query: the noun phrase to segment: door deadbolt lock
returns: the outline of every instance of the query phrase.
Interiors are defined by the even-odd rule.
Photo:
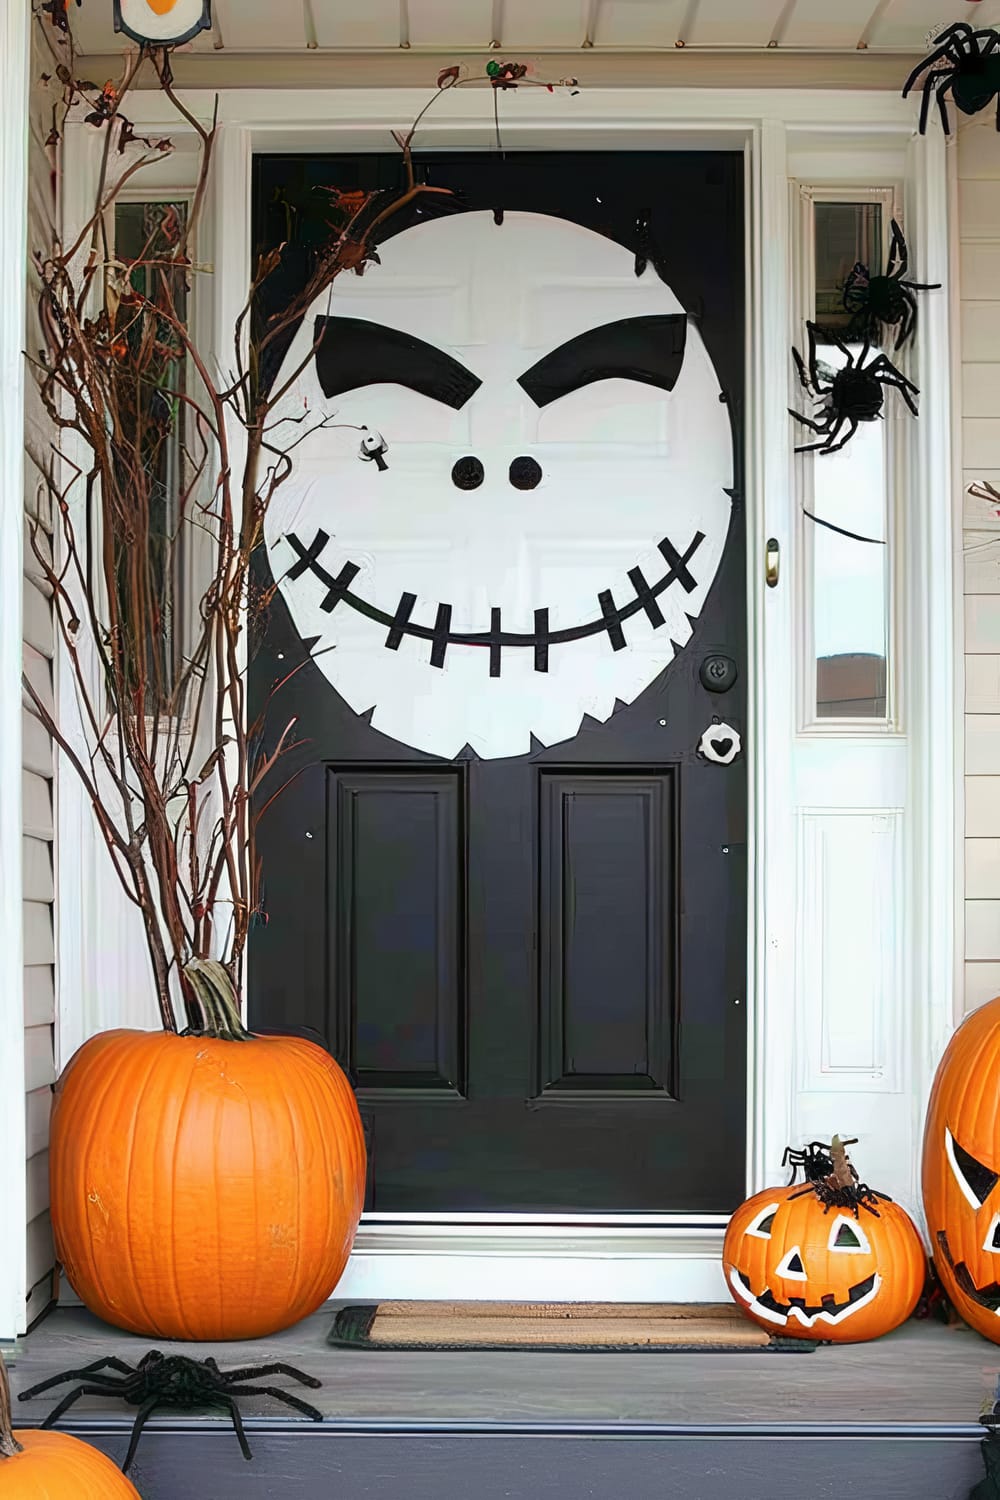
[[[778,540],[772,537],[767,540],[765,548],[765,582],[769,588],[774,588],[778,584],[780,563],[780,548]]]
[[[722,693],[730,690],[738,679],[738,669],[734,660],[724,655],[712,655],[705,658],[700,665],[699,672],[700,681],[705,689],[713,693]]]

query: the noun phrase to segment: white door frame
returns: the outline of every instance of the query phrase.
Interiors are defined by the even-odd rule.
[[[525,89],[503,98],[506,148],[730,148],[743,149],[747,159],[749,329],[747,450],[748,762],[750,809],[748,833],[748,1189],[774,1182],[785,1144],[797,1140],[797,1004],[795,977],[796,832],[788,795],[794,741],[795,513],[788,404],[792,263],[789,181],[793,158],[821,163],[826,151],[862,151],[905,180],[916,209],[908,236],[916,263],[948,281],[947,150],[937,130],[917,140],[911,107],[881,91],[590,89],[575,96]],[[922,412],[915,433],[903,570],[910,581],[908,711],[911,754],[911,875],[899,914],[909,938],[912,985],[905,1038],[910,1121],[897,1182],[880,1184],[915,1206],[919,1123],[936,1059],[953,1023],[955,940],[954,614],[948,297],[924,303],[919,349]],[[698,1299],[723,1295],[718,1255],[723,1215],[553,1216],[523,1215],[366,1215],[339,1296],[555,1296]],[[202,329],[214,329],[218,362],[229,367],[233,323],[250,277],[250,170],[254,152],[391,149],[390,125],[404,130],[428,97],[421,89],[227,90],[218,95],[219,138],[211,207],[197,259],[212,259],[215,273],[197,316]],[[96,834],[71,773],[59,780],[59,862],[60,1064],[83,1038],[104,1026],[156,1024],[140,945],[122,940],[130,918],[111,877],[94,881]],[[440,99],[421,128],[418,145],[477,148],[492,142],[492,97],[486,88],[457,90]],[[65,178],[74,206],[86,203],[94,166],[91,128],[77,123],[67,131]],[[185,138],[167,101],[154,90],[131,97],[138,133]],[[149,178],[151,186],[190,190],[188,153],[180,151]],[[764,587],[764,542],[773,536],[781,541],[783,574],[777,589]],[[115,934],[101,956],[101,985],[85,982],[97,933]],[[186,105],[207,122],[216,106],[216,95],[189,90]],[[67,849],[80,848],[76,870]]]

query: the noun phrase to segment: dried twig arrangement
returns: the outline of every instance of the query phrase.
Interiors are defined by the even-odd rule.
[[[104,133],[102,167],[92,214],[68,247],[57,242],[35,250],[43,347],[29,351],[29,361],[54,438],[48,452],[32,454],[55,529],[54,556],[37,526],[31,545],[52,597],[57,626],[79,707],[80,729],[70,729],[25,678],[28,703],[81,777],[124,892],[142,915],[163,1027],[176,1031],[175,1000],[180,999],[191,1030],[214,1029],[201,978],[205,962],[238,993],[248,932],[259,906],[259,872],[254,851],[254,797],[296,738],[294,719],[263,749],[263,722],[247,723],[245,674],[255,628],[271,602],[252,586],[251,565],[271,498],[292,471],[292,450],[328,417],[313,413],[278,417],[276,410],[308,361],[272,380],[298,324],[343,272],[363,273],[391,219],[419,198],[446,210],[451,192],[418,182],[410,152],[415,129],[434,100],[466,78],[447,68],[408,133],[392,132],[401,153],[401,188],[392,192],[327,192],[329,236],[312,260],[305,284],[278,313],[264,319],[257,294],[282,260],[283,246],[261,256],[233,331],[232,370],[219,374],[219,359],[198,345],[186,317],[186,296],[200,267],[193,255],[212,166],[218,124],[197,119],[174,89],[169,49],[143,48],[129,59],[122,81],[98,86],[78,78],[64,7],[39,6],[37,17],[63,99],[48,142],[56,146],[68,114]],[[108,227],[123,191],[141,170],[172,150],[169,139],[141,139],[123,110],[142,68],[149,68],[201,154],[188,216],[162,214],[136,256],[120,258]],[[175,645],[180,553],[185,545],[197,561],[193,637]]]
[[[364,271],[386,221],[418,196],[444,192],[415,182],[408,136],[401,142],[405,186],[395,194],[329,194],[329,236],[302,291],[262,326],[256,311],[258,289],[279,263],[281,249],[260,258],[234,331],[234,369],[221,379],[192,335],[183,303],[197,268],[191,256],[211,170],[217,125],[199,122],[174,92],[168,51],[144,49],[130,64],[122,84],[95,91],[75,76],[71,47],[46,31],[66,103],[105,135],[100,183],[92,215],[68,248],[57,243],[35,252],[44,346],[28,356],[55,439],[49,452],[33,454],[56,528],[53,558],[38,527],[31,546],[49,589],[80,712],[84,739],[70,733],[26,678],[29,703],[74,767],[87,791],[121,885],[142,916],[163,1027],[176,1030],[174,999],[179,994],[190,1026],[201,1030],[207,1020],[185,968],[192,959],[220,957],[237,989],[255,899],[251,798],[294,737],[294,720],[285,726],[269,756],[259,748],[261,725],[247,724],[245,681],[248,633],[252,626],[250,571],[270,500],[291,469],[290,451],[321,418],[307,414],[290,426],[271,415],[300,370],[269,389],[258,375],[263,363],[340,273]],[[122,109],[143,66],[155,68],[160,88],[197,139],[201,159],[187,223],[165,217],[134,260],[116,259],[109,229],[110,214],[132,177],[172,149],[169,140],[139,140]],[[195,636],[175,653],[172,624],[180,548],[193,543],[200,564]],[[172,530],[165,526],[164,461],[170,444],[181,453],[173,477]]]

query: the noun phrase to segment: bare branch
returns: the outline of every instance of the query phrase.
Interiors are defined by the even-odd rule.
[[[186,296],[196,270],[191,251],[211,182],[219,106],[206,126],[174,90],[169,49],[142,49],[120,84],[99,90],[76,79],[71,46],[57,67],[66,111],[85,107],[89,124],[105,133],[93,209],[67,249],[56,241],[35,248],[42,347],[27,361],[54,434],[51,451],[34,460],[55,524],[55,557],[36,528],[30,543],[53,601],[65,665],[79,706],[79,732],[60,725],[27,682],[28,697],[85,789],[127,898],[141,911],[164,1028],[176,1029],[170,989],[190,961],[219,957],[238,983],[252,915],[259,909],[260,864],[255,845],[256,821],[280,793],[272,787],[279,761],[303,748],[292,717],[265,748],[268,710],[287,677],[273,686],[261,715],[247,726],[246,642],[259,600],[251,573],[270,503],[291,472],[294,449],[333,419],[271,416],[315,350],[268,388],[261,359],[327,295],[340,274],[365,269],[388,222],[422,195],[446,193],[417,183],[410,150],[415,126],[400,140],[405,187],[397,194],[331,192],[330,233],[301,289],[266,323],[260,315],[261,289],[281,261],[282,247],[261,257],[234,328],[235,377],[216,378],[214,356],[200,346],[187,321]],[[186,218],[167,206],[143,227],[139,254],[130,259],[109,239],[114,206],[145,169],[172,149],[169,140],[141,141],[122,109],[144,64],[153,67],[159,87],[200,152],[194,197]],[[181,549],[194,536],[201,580],[192,639],[176,648]],[[180,977],[189,1025],[203,1024],[203,1009]]]

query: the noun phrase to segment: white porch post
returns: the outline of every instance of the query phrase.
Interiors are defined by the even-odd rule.
[[[941,131],[911,140],[910,153],[917,263],[932,268],[946,290],[927,299],[918,346],[917,384],[937,397],[923,402],[917,430],[916,478],[909,540],[911,589],[907,627],[914,740],[911,761],[915,797],[921,812],[912,863],[923,878],[915,880],[913,918],[924,939],[913,977],[915,1048],[911,1106],[914,1114],[913,1199],[919,1201],[920,1157],[924,1113],[937,1064],[954,1026],[961,1020],[962,930],[959,917],[964,908],[963,823],[957,804],[962,783],[955,741],[964,715],[964,684],[957,670],[956,644],[964,641],[961,509],[953,504],[953,440],[961,425],[953,426],[951,305],[948,293],[960,275],[949,186],[948,149]]]
[[[26,1212],[22,938],[21,769],[22,548],[23,524],[23,408],[25,304],[29,40],[31,18],[29,0],[8,0],[0,9],[0,203],[3,209],[3,233],[0,237],[0,1200],[3,1228],[0,1238],[0,1339],[9,1340],[24,1330],[26,1281]]]

